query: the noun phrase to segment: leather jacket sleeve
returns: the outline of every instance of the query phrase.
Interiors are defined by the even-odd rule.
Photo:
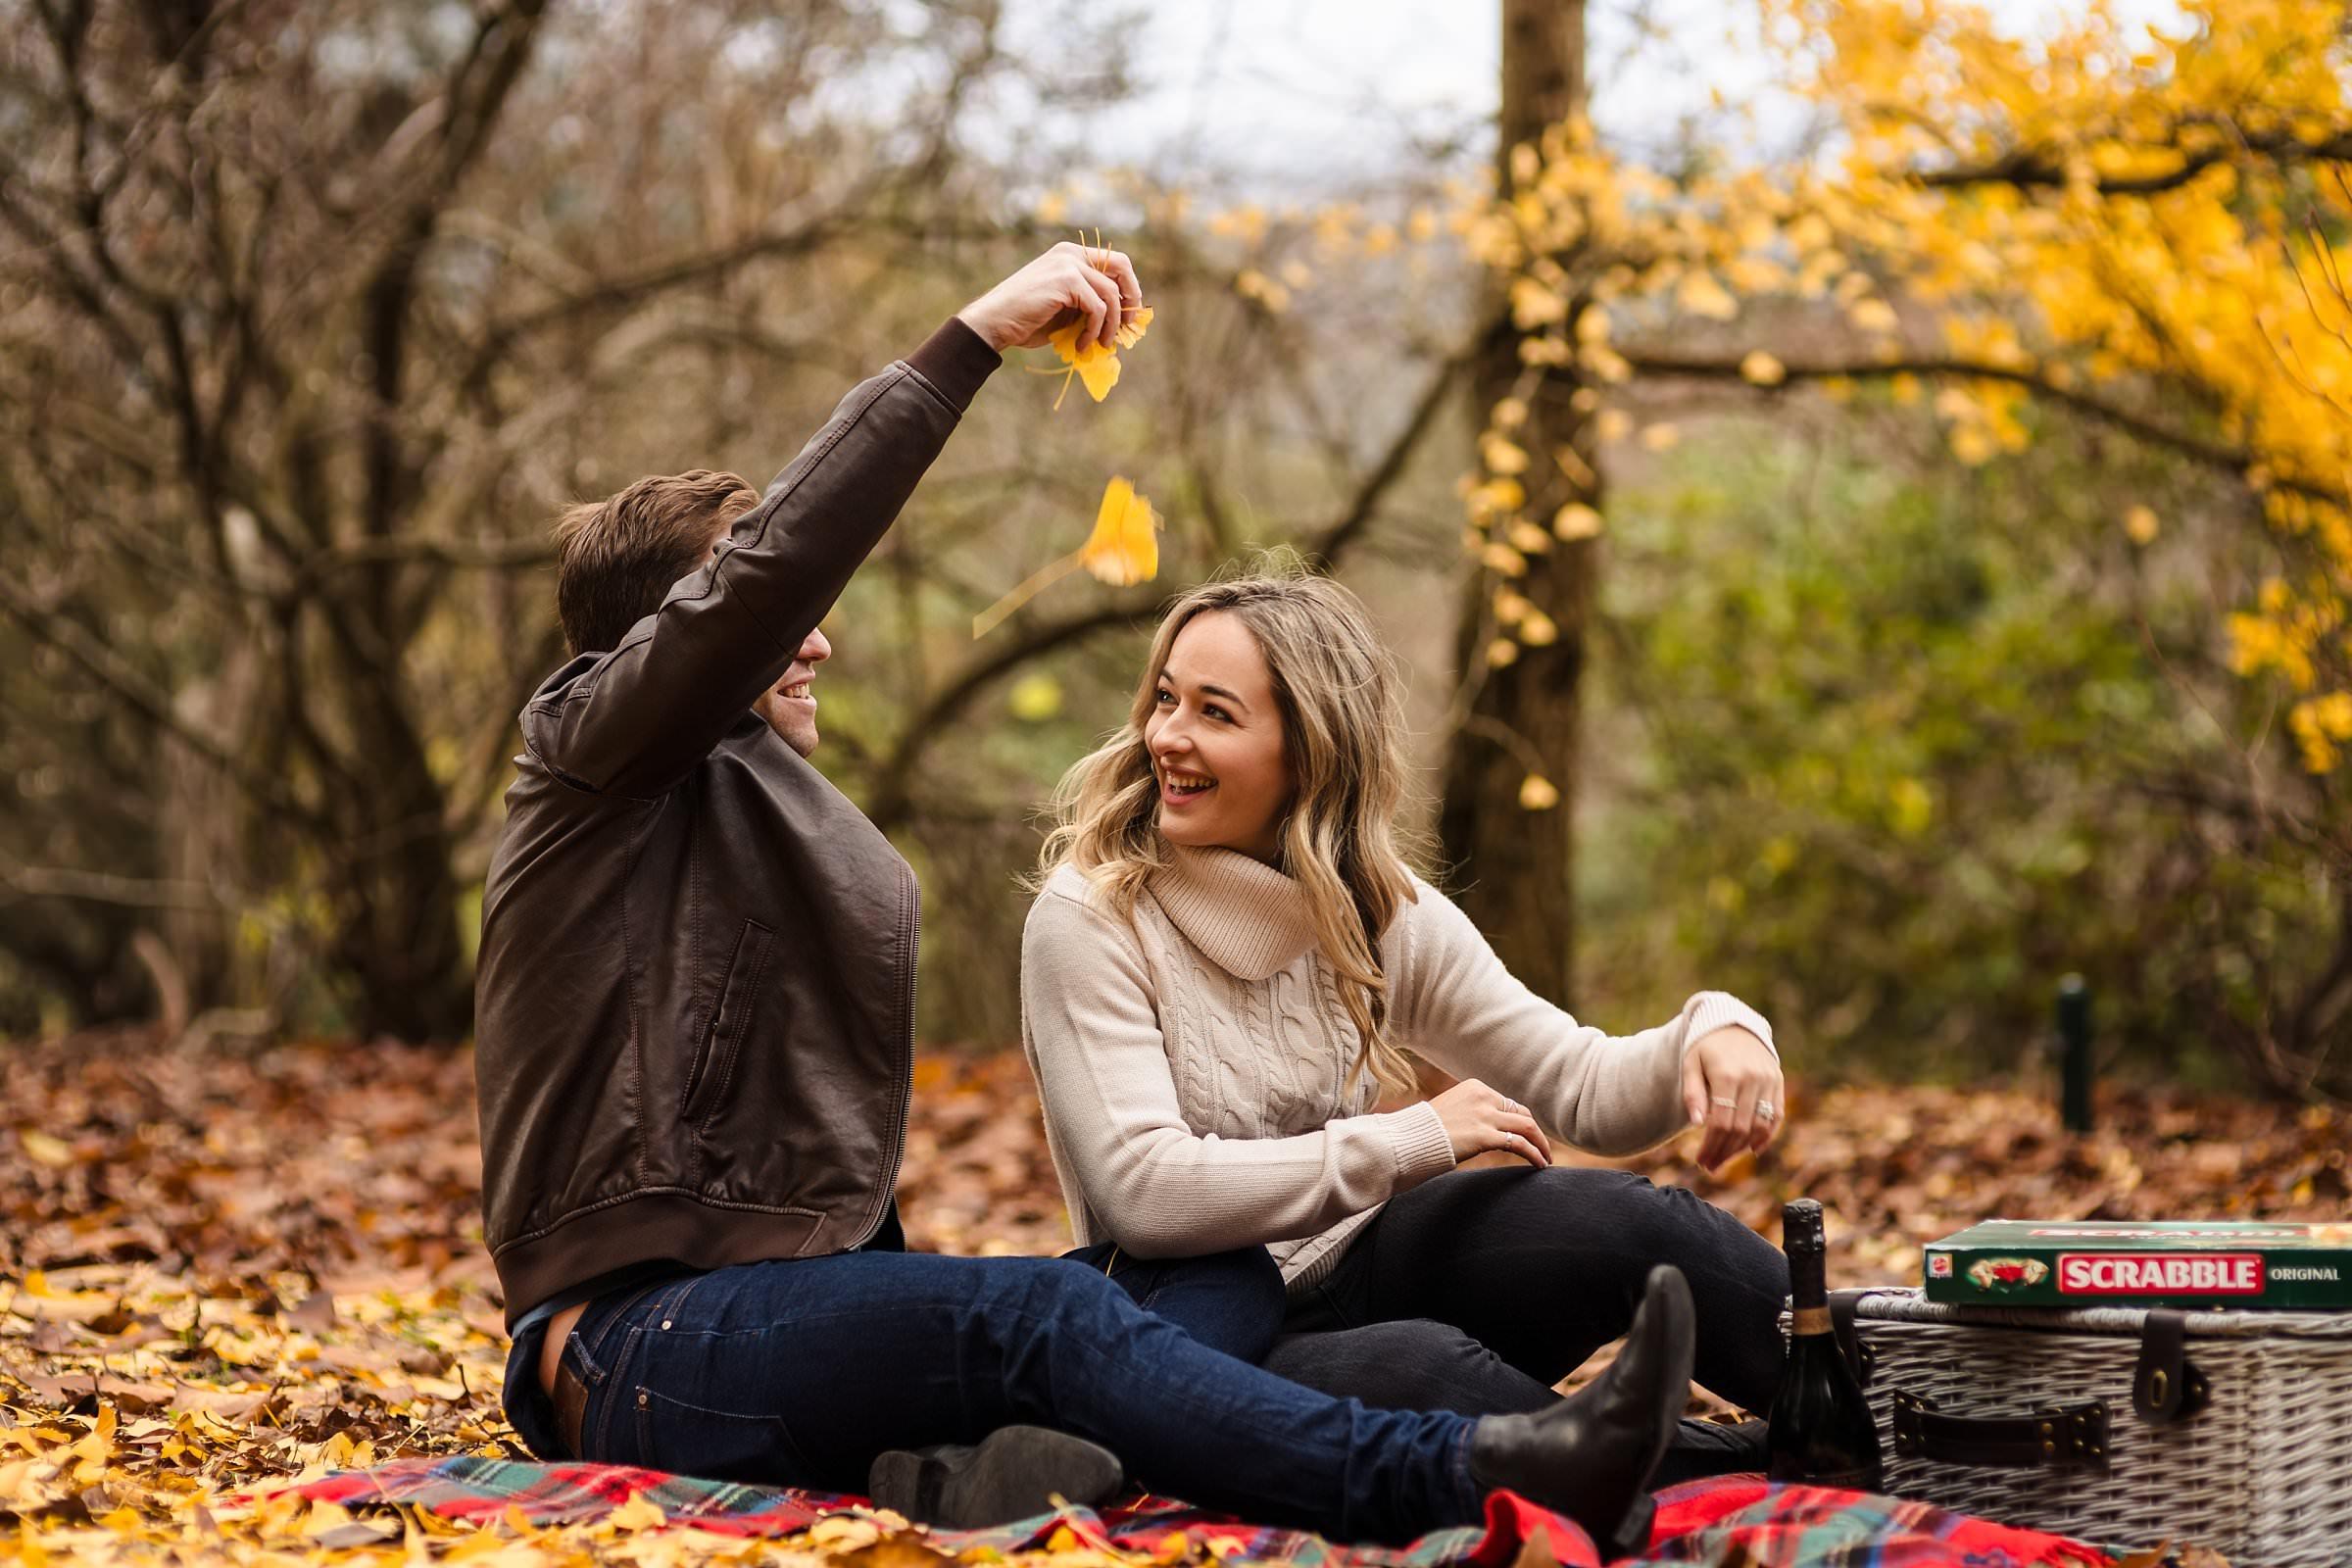
[[[650,800],[678,783],[777,679],[896,517],[1000,357],[958,319],[953,318],[913,354],[856,386],[734,528],[710,564],[675,584],[656,613],[638,622],[612,652],[575,660],[539,691],[523,713],[524,742],[544,765],[572,787]]]

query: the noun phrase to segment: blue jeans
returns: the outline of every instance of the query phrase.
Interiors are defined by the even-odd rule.
[[[1599,1346],[1626,1333],[1651,1264],[1671,1261],[1690,1282],[1697,1304],[1698,1381],[1750,1411],[1769,1408],[1785,1356],[1776,1317],[1788,1282],[1784,1254],[1733,1216],[1685,1190],[1613,1170],[1556,1167],[1548,1170],[1486,1169],[1446,1174],[1388,1202],[1326,1280],[1287,1303],[1279,1271],[1263,1247],[1184,1259],[1135,1261],[1105,1243],[1067,1255],[1107,1273],[1137,1300],[1200,1339],[1310,1389],[1390,1408],[1451,1411],[1472,1417],[1543,1410],[1558,1401],[1552,1386]],[[1726,1448],[1721,1432],[1685,1423],[1653,1484],[1746,1467],[1761,1454]]]
[[[507,1369],[508,1415],[533,1451],[745,1481],[861,1493],[871,1459],[885,1449],[976,1440],[1018,1422],[1054,1427],[1111,1447],[1140,1484],[1257,1521],[1298,1524],[1345,1539],[1397,1541],[1479,1518],[1483,1498],[1466,1463],[1472,1421],[1454,1414],[1380,1411],[1307,1391],[1209,1348],[1136,1303],[1105,1274],[1070,1260],[861,1252],[742,1265],[626,1288],[587,1305],[562,1353],[587,1390],[580,1455],[563,1455],[550,1403],[535,1380],[540,1327],[517,1336]]]

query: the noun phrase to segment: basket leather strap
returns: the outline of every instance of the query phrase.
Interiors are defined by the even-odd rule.
[[[1931,1398],[1898,1391],[1894,1396],[1892,1420],[1895,1453],[1901,1457],[2008,1468],[2104,1471],[2108,1470],[2108,1411],[2103,1400],[2068,1403],[2007,1416],[1963,1416],[1939,1412]]]
[[[2206,1378],[2185,1355],[2185,1315],[2177,1309],[2154,1309],[2147,1312],[2142,1324],[2140,1351],[2133,1378],[2133,1410],[2146,1425],[2160,1427],[2192,1417],[2208,1404],[2210,1389]]]

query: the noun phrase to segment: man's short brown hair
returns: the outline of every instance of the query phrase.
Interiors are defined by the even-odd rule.
[[[758,503],[758,493],[735,473],[697,469],[677,474],[646,477],[606,500],[573,505],[555,523],[554,538],[559,550],[557,588],[559,616],[572,655],[615,649],[630,627],[659,609],[671,586],[698,568],[715,537]]]

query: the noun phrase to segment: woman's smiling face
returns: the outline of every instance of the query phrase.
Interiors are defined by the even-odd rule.
[[[1222,611],[1198,613],[1178,632],[1157,681],[1152,711],[1143,730],[1158,790],[1158,825],[1168,841],[1194,848],[1227,847],[1271,862],[1278,858],[1280,828],[1295,790],[1285,760],[1283,727],[1270,669],[1258,642],[1237,615]]]

